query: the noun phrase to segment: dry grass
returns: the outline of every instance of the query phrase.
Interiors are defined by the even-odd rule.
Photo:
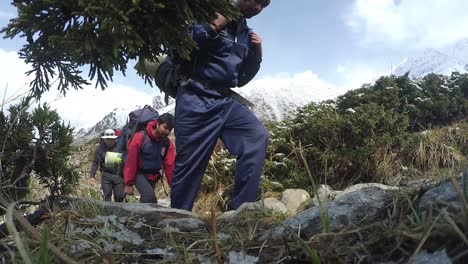
[[[202,217],[207,218],[211,215],[211,209],[213,208],[215,209],[217,214],[219,214],[223,212],[225,207],[224,202],[220,194],[218,193],[204,193],[200,195],[198,195],[192,211]]]
[[[467,157],[460,152],[460,147],[466,147],[468,143],[468,128],[466,122],[462,122],[451,127],[446,127],[439,129],[429,130],[421,133],[421,141],[414,155],[414,165],[424,171],[432,170],[440,168],[446,168],[457,169],[466,161]]]
[[[468,121],[462,121],[449,127],[438,128],[425,131],[419,134],[419,145],[413,146],[413,150],[404,156],[394,150],[389,146],[385,148],[374,151],[374,156],[372,161],[375,165],[375,177],[372,181],[384,183],[390,185],[399,185],[411,180],[425,178],[431,178],[435,180],[442,180],[447,179],[446,175],[455,173],[465,167],[468,162],[468,158],[466,154],[468,143]]]

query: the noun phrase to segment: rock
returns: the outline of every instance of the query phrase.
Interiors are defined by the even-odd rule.
[[[158,248],[155,248],[151,249],[146,249],[145,252],[146,254],[160,256],[160,257],[164,257],[165,260],[174,260],[176,259],[176,255],[172,252],[174,250],[171,248],[164,249]]]
[[[206,229],[206,224],[202,221],[198,219],[192,218],[182,218],[178,219],[165,219],[159,222],[157,226],[159,228],[164,228],[167,226],[178,229],[179,230],[183,232],[191,232],[195,231],[204,230]]]
[[[310,195],[305,190],[299,189],[288,189],[283,192],[282,196],[281,201],[286,207],[289,213],[293,215],[297,213],[298,209],[301,205],[303,203],[309,200],[310,199]]]
[[[283,213],[287,213],[287,209],[285,205],[278,200],[274,198],[265,198],[263,201],[264,208],[266,209],[270,209]],[[257,203],[262,203],[262,201],[258,201]]]
[[[79,168],[81,164],[81,161],[79,160],[74,160],[72,163],[75,168]]]
[[[244,251],[238,252],[234,251],[230,251],[228,255],[229,262],[227,263],[234,264],[240,263],[247,264],[251,264],[258,263],[259,259],[257,256],[253,256],[247,255]]]
[[[223,243],[224,241],[228,241],[233,238],[229,235],[222,233],[217,233],[217,239],[219,243]]]
[[[264,194],[264,198],[274,198],[280,200],[282,195],[282,193],[280,192],[267,192]]]
[[[80,223],[87,223],[82,227],[71,225],[69,230],[68,230],[70,237],[79,237],[83,235],[89,236],[93,236],[97,239],[93,242],[99,245],[104,249],[110,252],[113,251],[120,251],[125,247],[122,245],[131,246],[139,246],[143,244],[144,240],[138,233],[128,228],[128,226],[123,224],[127,221],[125,218],[121,219],[114,215],[107,216],[105,215],[98,215],[94,218],[80,218]],[[68,246],[66,244],[65,248],[75,255],[83,253],[87,249],[80,243]]]
[[[231,222],[233,221],[242,213],[250,211],[254,212],[258,212],[260,210],[264,209],[264,208],[260,203],[256,202],[254,203],[245,203],[243,204],[236,210],[227,211],[217,218],[218,221],[223,222]]]
[[[418,206],[422,210],[428,210],[431,208],[436,209],[440,209],[446,207],[453,212],[459,212],[463,209],[463,205],[458,193],[450,180],[449,180],[441,184],[440,185],[425,192],[421,197]],[[462,177],[460,177],[457,179],[463,191],[463,184]]]
[[[208,256],[203,255],[199,256],[198,255],[197,259],[200,264],[213,264],[218,262],[215,260],[211,260],[213,259]]]
[[[249,212],[258,212],[267,209],[272,209],[284,213],[287,211],[286,206],[276,199],[272,198],[264,198],[264,204],[262,200],[255,202],[242,204],[237,210],[233,210],[225,212],[217,218],[218,221],[223,222],[231,222],[237,219],[242,213]]]
[[[161,221],[165,219],[170,219],[191,218],[200,219],[197,214],[184,210],[179,209],[167,208],[156,204],[128,203],[105,202],[87,198],[63,198],[57,203],[62,207],[66,207],[71,203],[79,204],[81,203],[98,207],[102,210],[102,214],[111,215],[118,215],[118,217],[138,216],[146,225],[155,226]]]
[[[158,205],[163,206],[169,208],[171,207],[170,199],[168,198],[164,198],[162,199],[158,199]]]
[[[333,192],[334,192],[332,188],[328,185],[320,184],[317,190],[317,191],[316,195],[312,198],[309,204],[308,208],[319,205],[319,200],[320,198],[320,202],[326,202],[331,200],[330,197]]]
[[[387,207],[392,201],[393,197],[393,193],[377,187],[368,187],[357,191],[347,193],[332,201],[322,206],[323,210],[328,213],[330,224],[330,231],[337,231],[346,226],[351,225],[362,225],[384,219],[387,211]],[[301,236],[307,239],[323,231],[321,220],[321,207],[312,207],[283,222],[281,226],[275,228],[268,234],[262,237],[262,241],[269,238],[278,239],[287,232],[284,227],[289,227],[295,232],[300,231]]]
[[[336,195],[335,199],[337,199],[342,196],[348,193],[360,190],[364,188],[373,187],[378,188],[382,190],[391,191],[398,191],[400,190],[398,187],[390,186],[378,183],[363,183],[359,184],[353,185],[345,189],[341,192]]]
[[[84,254],[93,247],[91,245],[89,242],[85,241],[81,242],[74,241],[70,243],[65,243],[64,247],[64,251],[65,253],[76,257]]]
[[[436,251],[432,253],[428,253],[427,251],[422,251],[417,254],[412,260],[412,261],[408,263],[412,264],[424,264],[428,263],[435,264],[452,264],[452,260],[451,259],[447,254],[445,249],[441,249],[443,250]]]

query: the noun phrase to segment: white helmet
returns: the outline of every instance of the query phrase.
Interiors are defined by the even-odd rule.
[[[112,129],[106,129],[103,136],[100,137],[103,139],[114,139],[118,137],[115,135],[115,131]]]

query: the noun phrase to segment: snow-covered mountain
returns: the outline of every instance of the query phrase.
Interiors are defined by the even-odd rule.
[[[446,75],[450,75],[451,73],[456,71],[462,73],[468,72],[468,39],[464,39],[457,42],[453,45],[443,50],[427,49],[413,56],[406,59],[398,65],[393,74],[402,75],[409,71],[409,77],[417,79],[423,77],[429,73],[433,73]]]
[[[132,111],[143,107],[143,105],[134,104],[136,105],[132,107],[120,107],[114,108],[111,112],[106,115],[98,122],[93,126],[89,128],[80,128],[76,133],[74,137],[75,139],[75,144],[78,144],[89,141],[91,139],[95,138],[99,135],[105,130],[109,128],[122,128],[126,124],[128,115]],[[174,108],[174,100],[170,100],[169,105],[166,105],[162,96],[158,95],[153,98],[151,106],[157,110],[161,113],[169,112],[173,114]]]
[[[239,89],[239,93],[254,104],[253,111],[260,120],[267,121],[280,121],[289,116],[294,115],[297,109],[312,102],[317,102],[334,98],[346,91],[335,86],[320,81],[316,75],[311,72],[305,72],[298,76],[288,79],[279,79],[275,81],[275,85],[271,85],[270,81],[260,81],[249,87]]]

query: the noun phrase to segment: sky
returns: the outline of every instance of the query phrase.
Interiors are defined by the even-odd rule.
[[[364,83],[371,82],[381,75],[389,74],[403,59],[427,48],[441,49],[461,39],[468,37],[466,26],[468,22],[468,1],[463,0],[272,0],[270,5],[262,13],[248,21],[250,27],[263,39],[263,59],[262,66],[254,81],[250,85],[277,85],[284,82],[294,84],[297,77],[310,76],[310,89],[314,89],[314,85],[323,86],[338,87],[344,91],[359,87]],[[135,73],[131,64],[126,77],[119,74],[114,77],[114,82],[103,92],[92,85],[81,91],[70,91],[66,97],[59,96],[55,90],[44,94],[43,100],[49,102],[65,120],[78,127],[90,127],[115,107],[149,103],[157,91],[144,83]],[[4,39],[0,33],[0,95],[7,94],[9,98],[27,90],[29,79],[23,73],[29,68],[16,55],[23,43],[22,39]],[[2,0],[0,4],[0,27],[4,27],[9,19],[16,16],[16,10],[9,4],[10,0]]]

